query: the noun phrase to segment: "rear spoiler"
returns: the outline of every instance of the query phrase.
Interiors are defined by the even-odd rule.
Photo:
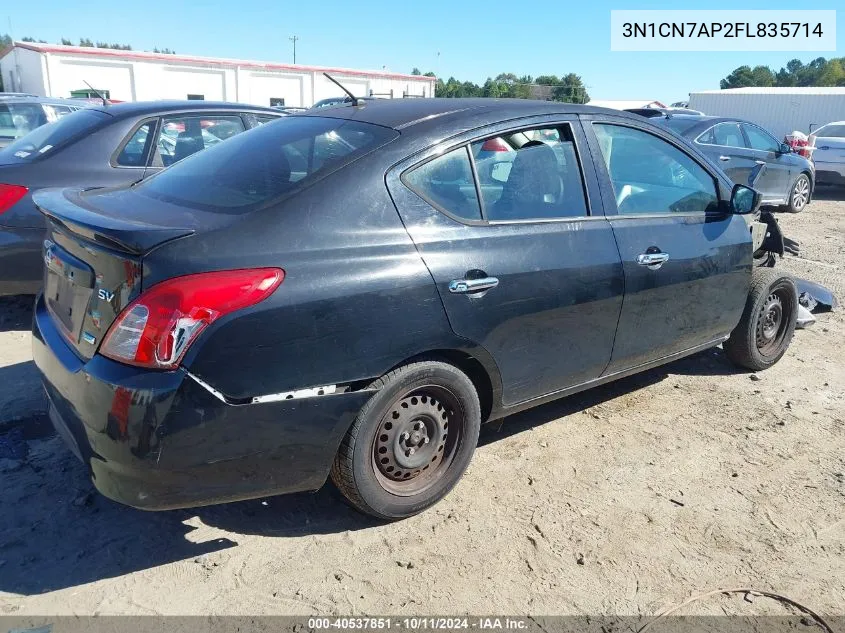
[[[194,228],[164,226],[125,218],[100,212],[86,201],[82,195],[83,190],[75,189],[44,189],[33,194],[32,198],[36,208],[50,220],[67,231],[94,243],[136,255],[143,255],[162,244],[194,233]]]

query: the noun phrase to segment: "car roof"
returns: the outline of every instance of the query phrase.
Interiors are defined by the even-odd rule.
[[[204,111],[247,111],[264,112],[279,115],[279,111],[269,107],[229,102],[225,102],[190,100],[159,100],[153,101],[125,102],[106,105],[92,105],[87,108],[97,110],[118,118],[125,118],[134,116],[191,110]]]
[[[45,104],[68,105],[76,107],[84,107],[77,101],[70,99],[48,97],[44,97],[22,93],[4,93],[0,92],[0,103],[32,103]]]
[[[640,119],[634,115],[617,110],[560,102],[517,99],[465,98],[418,98],[416,99],[378,99],[367,101],[363,106],[343,105],[325,109],[311,110],[298,116],[318,116],[349,119],[383,126],[399,130],[406,129],[418,124],[449,115],[460,113],[477,115],[489,114],[489,123],[511,119],[536,115],[569,113],[580,114],[610,114],[627,118]]]

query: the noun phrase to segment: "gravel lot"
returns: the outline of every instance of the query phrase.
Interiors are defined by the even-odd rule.
[[[14,445],[29,448],[25,460],[0,460],[0,614],[420,614],[469,613],[649,615],[696,594],[718,588],[748,586],[784,593],[824,614],[845,615],[845,392],[845,311],[819,315],[814,328],[797,332],[787,357],[756,380],[731,368],[719,349],[515,416],[483,430],[481,444],[465,478],[445,501],[417,518],[379,526],[347,508],[329,486],[315,494],[280,497],[195,510],[145,513],[114,504],[94,492],[81,467],[57,437],[45,434],[45,402],[30,359],[29,310],[27,302],[2,300],[0,304],[0,423],[18,419],[25,445],[0,435],[0,451]],[[845,191],[825,190],[802,215],[779,215],[785,234],[802,242],[802,257],[789,257],[777,265],[832,288],[842,300],[845,293]],[[789,613],[780,603],[759,597],[750,603],[739,597],[696,602],[682,613]]]

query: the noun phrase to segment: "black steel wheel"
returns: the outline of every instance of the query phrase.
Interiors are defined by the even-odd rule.
[[[785,353],[793,337],[798,311],[797,289],[792,278],[775,269],[757,268],[753,271],[751,285],[745,308],[740,321],[723,347],[730,360],[741,367],[757,371],[767,368],[776,363]]]
[[[354,507],[375,517],[392,520],[408,517],[429,507],[444,497],[459,480],[469,463],[477,441],[481,418],[477,393],[471,380],[454,366],[438,361],[422,361],[401,367],[376,381],[370,386],[378,390],[362,409],[343,441],[332,468],[332,480]]]

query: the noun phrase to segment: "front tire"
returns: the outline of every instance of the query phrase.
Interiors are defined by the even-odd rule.
[[[438,361],[420,361],[403,366],[375,381],[370,387],[378,390],[361,410],[343,440],[331,470],[332,481],[354,508],[379,519],[396,520],[412,516],[430,507],[446,496],[457,483],[469,464],[477,443],[481,421],[480,405],[477,392],[471,380],[454,366]]]
[[[772,366],[785,354],[794,334],[798,309],[798,299],[796,285],[792,278],[775,269],[765,268],[753,269],[751,285],[745,308],[740,321],[723,346],[726,355],[737,366],[754,371],[759,371]]]
[[[794,213],[799,213],[804,210],[809,203],[810,199],[810,182],[808,176],[802,172],[798,177],[790,190],[788,202],[786,206],[787,211]]]

